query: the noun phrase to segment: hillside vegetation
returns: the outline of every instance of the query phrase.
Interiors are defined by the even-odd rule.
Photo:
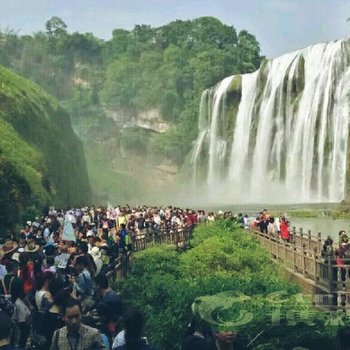
[[[140,184],[137,174],[142,173],[139,160],[140,154],[144,160],[143,164],[152,166],[141,175],[150,179],[158,178],[151,168],[160,164],[181,167],[197,135],[197,126],[199,102],[203,90],[214,85],[228,75],[251,72],[257,69],[261,62],[259,43],[254,36],[245,30],[237,31],[233,26],[229,26],[212,17],[204,17],[185,21],[177,20],[160,27],[153,27],[146,25],[136,25],[133,30],[114,29],[111,40],[106,41],[100,40],[90,33],[70,33],[65,23],[60,18],[54,17],[46,22],[45,30],[34,34],[22,36],[10,31],[0,33],[0,63],[34,81],[58,98],[71,115],[73,126],[83,141],[85,150],[90,154],[87,158],[89,173],[94,190],[94,201],[106,200],[111,196],[121,201],[130,199],[134,194],[137,198],[145,188],[141,186],[132,186],[131,191],[122,191],[116,183],[126,187],[125,177]],[[165,133],[147,132],[129,122],[150,110],[157,111],[169,128]],[[104,149],[105,164],[102,177],[96,167],[102,158],[96,149]],[[122,125],[117,125],[109,118],[111,114],[124,117]],[[132,169],[125,175],[125,168]],[[111,163],[121,164],[114,168]]]
[[[0,66],[0,211],[0,230],[11,227],[15,224],[25,220],[27,216],[31,218],[39,213],[42,208],[52,204],[57,206],[80,205],[84,203],[89,203],[91,194],[87,174],[85,160],[81,143],[72,130],[69,116],[60,106],[57,100],[48,95],[43,89]]]

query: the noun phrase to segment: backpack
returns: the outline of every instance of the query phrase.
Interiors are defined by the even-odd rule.
[[[14,313],[15,309],[15,307],[11,300],[11,296],[9,295],[0,295],[0,310],[7,314],[8,316],[12,317]]]
[[[9,291],[7,291],[3,279],[1,281],[3,289],[5,294],[0,294],[0,310],[2,311],[12,318],[13,315],[15,310],[15,306],[11,299],[11,297],[10,293],[12,281],[14,278],[13,276],[11,280],[10,279]]]

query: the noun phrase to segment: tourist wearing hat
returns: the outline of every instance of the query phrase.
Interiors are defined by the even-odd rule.
[[[6,239],[6,240],[4,244],[0,250],[0,253],[3,255],[9,255],[14,252],[17,248],[18,247],[17,243],[16,243],[11,240]]]
[[[29,253],[35,253],[39,251],[40,248],[41,247],[33,242],[31,242],[27,244],[24,249],[24,252]]]
[[[1,248],[0,251],[1,256],[2,256],[1,260],[2,264],[6,266],[6,265],[11,259],[12,253],[16,250],[18,246],[17,243],[16,243],[11,240],[7,238],[6,238],[5,242]]]

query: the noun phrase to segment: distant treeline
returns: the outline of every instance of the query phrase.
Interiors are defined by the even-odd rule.
[[[0,64],[8,67],[39,84],[56,97],[68,108],[76,125],[84,124],[90,126],[92,138],[99,133],[105,139],[109,137],[110,130],[108,122],[103,111],[107,108],[116,110],[141,111],[153,108],[159,109],[164,119],[174,125],[165,135],[154,135],[152,152],[169,158],[181,164],[189,150],[197,132],[197,120],[199,99],[202,91],[229,75],[251,72],[259,67],[261,60],[259,44],[254,36],[244,30],[237,32],[233,26],[228,26],[211,17],[204,17],[189,21],[177,20],[161,27],[154,28],[147,25],[138,25],[132,30],[115,29],[111,40],[105,41],[99,39],[90,33],[71,33],[61,18],[54,17],[46,22],[45,30],[31,35],[20,35],[10,30],[0,32]]]

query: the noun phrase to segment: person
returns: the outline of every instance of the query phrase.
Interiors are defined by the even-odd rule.
[[[288,226],[288,222],[285,217],[282,217],[282,220],[280,224],[280,235],[283,241],[288,242],[289,242],[290,238],[289,228]]]
[[[29,296],[31,296],[34,291],[34,283],[35,283],[34,279],[33,264],[29,261],[29,257],[28,253],[24,252],[21,252],[19,256],[19,278],[23,281],[23,285],[24,293]]]
[[[249,218],[247,214],[245,214],[243,220],[243,224],[245,229],[249,229]]]
[[[90,253],[94,260],[96,267],[96,274],[99,274],[103,265],[103,262],[101,258],[101,254],[100,249],[96,246],[91,249],[91,253]]]
[[[50,256],[49,254],[46,259],[46,265],[43,269],[43,272],[51,272],[55,277],[56,273],[55,260],[54,256]]]
[[[272,237],[275,238],[277,236],[278,232],[277,228],[275,224],[275,219],[273,217],[269,217],[271,218],[268,220],[267,232],[271,238]]]
[[[108,278],[105,274],[99,273],[95,278],[96,292],[100,299],[96,307],[98,315],[103,318],[104,322],[104,328],[106,333],[111,334],[115,333],[117,323],[122,314],[122,303],[120,298],[116,292],[112,290],[109,286]]]
[[[100,222],[100,229],[102,229],[102,238],[105,240],[109,239],[108,238],[108,233],[111,227],[110,228],[110,223],[108,219],[106,214],[103,214],[103,216]]]
[[[120,239],[119,248],[124,250],[128,250],[131,251],[132,249],[132,245],[130,237],[126,229],[126,225],[125,224],[121,224]]]
[[[3,279],[4,277],[7,273],[6,266],[2,264],[2,260],[3,256],[4,255],[2,251],[0,249],[0,279]]]
[[[112,350],[155,350],[152,346],[148,345],[144,338],[142,338],[142,334],[144,325],[144,321],[142,316],[140,312],[134,309],[130,309],[124,314],[123,319],[125,330],[125,344],[120,346],[115,346],[115,344],[112,345]]]
[[[11,343],[12,334],[14,330],[14,325],[10,317],[5,313],[0,311],[0,350],[23,350],[19,348],[12,346]]]
[[[235,331],[220,331],[216,332],[216,346],[217,350],[234,350],[234,343],[236,342],[237,336],[237,332]]]
[[[22,283],[20,279],[17,277],[18,273],[19,266],[17,261],[11,259],[6,265],[7,274],[4,277],[1,281],[0,286],[0,294],[7,295],[9,295],[12,284],[17,283]]]
[[[65,327],[55,331],[50,349],[51,350],[104,350],[105,348],[103,344],[100,332],[97,330],[81,323],[82,315],[81,305],[76,299],[70,299],[63,305],[62,312],[62,317],[65,323]]]
[[[41,277],[38,281],[37,288],[38,288],[35,295],[35,301],[38,312],[43,313],[47,311],[49,306],[50,306],[52,299],[51,295],[49,291],[49,284],[50,280],[54,278],[54,274],[50,271],[47,271],[43,273]]]
[[[96,265],[92,256],[88,252],[88,245],[84,242],[79,245],[79,250],[82,256],[85,256],[88,262],[88,269],[90,273],[91,276],[94,276],[96,273]]]
[[[57,267],[60,273],[64,273],[68,265],[69,260],[70,258],[70,254],[68,253],[68,249],[66,245],[60,245],[59,248],[60,254],[55,257],[55,264]]]
[[[18,343],[19,347],[24,348],[26,344],[30,332],[31,322],[31,309],[27,305],[28,303],[24,301],[26,297],[24,292],[23,285],[22,281],[20,279],[16,283],[15,278],[13,278],[9,288],[12,302],[14,303],[15,307],[13,318],[18,328],[19,332],[19,336]]]
[[[322,256],[324,256],[332,254],[333,250],[333,238],[332,240],[331,236],[328,236],[326,240],[324,242],[322,249]]]
[[[61,317],[61,312],[63,303],[69,298],[69,291],[64,288],[65,286],[64,281],[57,277],[50,280],[49,285],[49,292],[51,296],[52,304],[48,307],[48,311],[44,314],[43,321],[43,325],[45,325],[41,331],[41,332],[45,337],[47,341],[47,347],[50,348],[52,338],[55,330],[64,326],[64,323]]]
[[[92,297],[94,291],[92,279],[91,275],[88,269],[88,261],[86,256],[78,256],[76,260],[76,269],[79,273],[77,280],[72,276],[71,281],[73,284],[73,288],[78,294],[85,308],[86,307],[90,307],[92,301],[91,297]]]

